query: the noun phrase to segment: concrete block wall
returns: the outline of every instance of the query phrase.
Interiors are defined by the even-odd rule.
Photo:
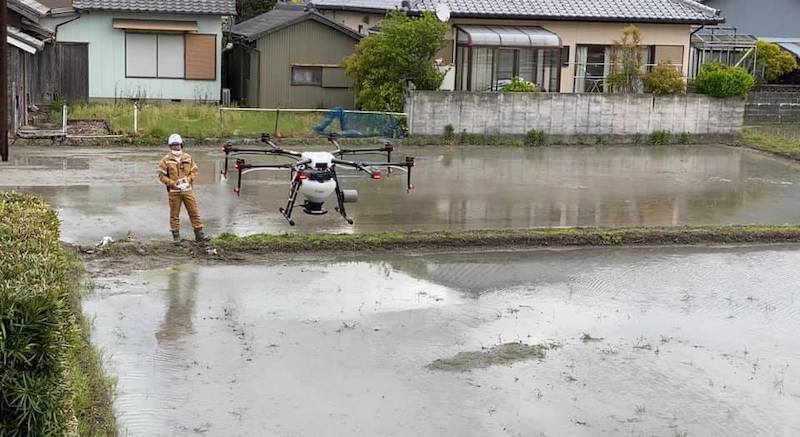
[[[765,123],[796,122],[800,120],[800,91],[788,92],[760,91],[750,92],[745,108],[745,122],[750,124]]]
[[[610,135],[648,135],[655,131],[664,130],[677,134],[685,132],[702,135],[736,135],[741,133],[746,103],[741,99],[719,99],[693,94],[670,96],[657,96],[641,94],[477,93],[469,92],[413,91],[407,95],[406,105],[411,135],[442,135],[447,124],[453,126],[455,133],[465,132],[472,134],[495,135],[523,135],[534,128],[553,136]]]

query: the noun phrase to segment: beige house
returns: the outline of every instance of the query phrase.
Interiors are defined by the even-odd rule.
[[[611,69],[614,40],[619,39],[625,26],[635,24],[641,31],[645,63],[648,69],[659,63],[669,63],[680,69],[685,77],[688,73],[692,26],[718,24],[724,21],[717,10],[690,0],[409,0],[312,0],[311,5],[325,16],[365,35],[376,24],[376,20],[388,10],[405,6],[409,13],[435,11],[452,26],[446,46],[436,60],[448,73],[441,89],[472,91],[496,91],[516,76],[535,83],[545,92],[605,92],[605,78]]]

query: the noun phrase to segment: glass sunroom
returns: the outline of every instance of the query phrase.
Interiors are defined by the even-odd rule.
[[[542,92],[560,92],[561,40],[557,35],[537,26],[504,26],[458,25],[456,41],[456,89],[464,91],[498,91],[516,76],[536,84]]]

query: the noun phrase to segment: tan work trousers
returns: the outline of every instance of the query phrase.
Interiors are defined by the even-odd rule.
[[[189,191],[187,192],[170,192],[169,195],[170,217],[170,227],[171,231],[178,231],[180,227],[180,212],[182,203],[185,206],[193,228],[197,230],[204,228],[200,217],[199,210],[193,191]]]

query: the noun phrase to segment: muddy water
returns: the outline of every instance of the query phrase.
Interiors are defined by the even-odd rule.
[[[200,164],[201,176],[196,191],[209,232],[233,231],[237,233],[311,231],[338,232],[536,227],[545,226],[655,226],[745,223],[779,224],[800,221],[800,173],[795,163],[739,149],[720,147],[624,147],[606,146],[602,147],[555,147],[530,149],[489,147],[439,148],[404,148],[395,154],[400,160],[405,155],[415,155],[419,161],[413,175],[414,192],[406,194],[404,176],[397,174],[379,181],[348,177],[343,178],[343,186],[360,190],[360,202],[347,206],[356,223],[351,227],[332,211],[325,217],[310,217],[296,210],[297,227],[291,228],[276,210],[286,202],[288,186],[286,175],[273,173],[247,174],[242,198],[232,196],[232,181],[220,182],[221,153],[208,149],[192,151]],[[163,149],[49,149],[17,148],[11,164],[0,164],[0,190],[17,189],[39,193],[58,209],[63,222],[63,238],[68,241],[94,242],[106,235],[122,239],[130,233],[141,239],[168,237],[168,215],[165,189],[155,181],[155,167]],[[184,230],[190,227],[184,216]]]
[[[716,249],[650,248],[404,256],[375,259],[301,260],[290,264],[267,262],[259,265],[209,266],[188,265],[97,280],[98,292],[83,305],[94,322],[94,342],[107,352],[107,368],[118,377],[117,415],[127,435],[462,435],[466,436],[599,435],[797,435],[800,428],[800,352],[796,344],[800,321],[799,273],[800,247]],[[491,359],[459,368],[457,357],[493,354],[518,341],[537,351],[511,360]],[[430,365],[444,358],[450,364],[445,371]]]

